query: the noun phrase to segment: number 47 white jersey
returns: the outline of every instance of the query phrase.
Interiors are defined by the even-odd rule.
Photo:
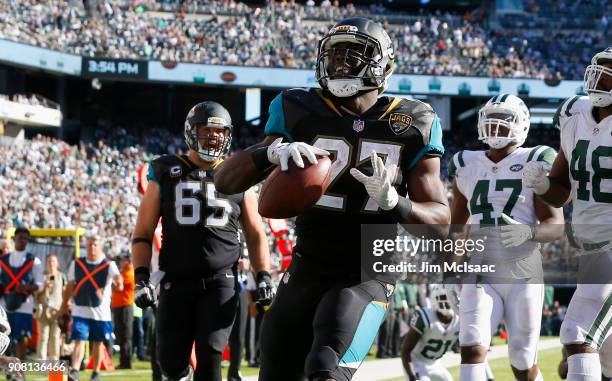
[[[470,216],[470,223],[483,226],[501,225],[506,224],[501,217],[502,212],[523,224],[533,224],[537,223],[534,205],[534,195],[532,191],[522,186],[522,172],[526,164],[531,161],[542,161],[551,164],[556,156],[555,150],[547,146],[542,145],[531,148],[520,147],[500,161],[496,163],[490,160],[485,151],[460,151],[454,155],[448,169],[449,177],[453,178],[460,193],[466,198]],[[513,262],[529,257],[538,247],[537,242],[528,242],[516,248],[502,248],[498,229],[493,228],[476,232],[487,235],[487,241],[486,260],[501,262]]]

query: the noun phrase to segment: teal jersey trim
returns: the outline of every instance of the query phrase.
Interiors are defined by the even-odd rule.
[[[282,135],[291,142],[295,141],[292,136],[286,128],[285,116],[284,112],[282,92],[274,98],[270,104],[268,112],[269,112],[269,117],[264,132],[266,136],[275,135]]]
[[[439,119],[437,115],[435,115],[432,125],[430,135],[430,140],[428,144],[419,151],[415,157],[408,166],[407,170],[411,170],[417,163],[422,157],[429,153],[435,153],[443,155],[445,151],[442,141],[442,130],[441,125]]]
[[[147,175],[147,180],[149,181],[153,181],[157,183],[159,185],[160,183],[159,178],[158,180],[155,174],[154,167],[152,162],[150,162],[149,165]]]

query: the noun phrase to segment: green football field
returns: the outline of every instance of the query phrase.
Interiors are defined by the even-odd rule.
[[[117,381],[150,381],[152,377],[151,367],[149,362],[135,361],[133,364],[133,369],[129,370],[102,371],[100,374],[102,380]],[[258,374],[258,368],[251,368],[247,367],[247,363],[244,362],[240,372],[244,376],[254,376]],[[47,377],[41,374],[30,374],[26,373],[26,379],[29,381],[48,381]],[[91,376],[91,371],[82,371],[80,374],[80,381],[89,381]],[[113,356],[113,363],[118,365],[119,361],[118,356]],[[223,369],[223,377],[226,378],[227,373],[227,369],[226,365]]]
[[[101,372],[101,378],[113,381],[151,381],[151,376],[150,363],[137,361],[133,363],[134,369],[128,370],[105,371]],[[561,357],[561,350],[558,348],[539,351],[538,362],[545,380],[559,380],[557,373],[557,367]],[[495,376],[495,381],[515,381],[507,358],[489,361]],[[258,368],[248,368],[245,361],[241,370],[242,376],[253,376],[258,374]],[[48,378],[42,375],[26,375],[28,380],[35,380],[46,381]],[[449,369],[455,380],[459,380],[459,366]],[[85,371],[80,374],[81,381],[88,381],[91,376],[91,371]],[[366,361],[376,361],[372,350]],[[389,379],[384,381],[405,381],[404,377]],[[496,345],[504,344],[499,338],[495,338]],[[224,380],[227,373],[227,367],[223,367]],[[113,359],[115,364],[119,362],[116,356]]]
[[[541,370],[544,380],[560,380],[556,370],[561,359],[561,351],[558,347],[554,349],[540,351],[538,355],[538,364]],[[514,381],[515,379],[511,370],[509,362],[507,358],[502,359],[496,359],[489,362],[495,377],[495,381]],[[459,380],[459,367],[448,368],[454,380]],[[399,377],[397,378],[389,379],[384,381],[405,381],[405,377]]]

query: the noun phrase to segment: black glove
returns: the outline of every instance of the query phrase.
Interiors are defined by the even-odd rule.
[[[135,303],[139,308],[144,309],[150,307],[155,306],[156,302],[156,293],[155,288],[150,281],[149,269],[145,267],[140,267],[135,270]]]
[[[1,298],[4,294],[5,290],[5,285],[1,283],[0,284],[0,296]]]
[[[256,276],[256,286],[257,284],[256,295],[257,295],[256,304],[259,308],[263,308],[270,305],[275,295],[275,289],[273,285],[271,275],[266,271],[260,271]]]

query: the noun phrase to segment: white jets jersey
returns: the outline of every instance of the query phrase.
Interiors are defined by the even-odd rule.
[[[519,147],[509,155],[499,162],[495,163],[488,158],[485,151],[460,151],[454,155],[449,166],[449,176],[455,180],[458,190],[467,199],[470,216],[469,224],[487,226],[501,225],[505,224],[500,214],[504,213],[520,223],[529,224],[534,224],[538,223],[534,205],[534,195],[532,191],[522,186],[522,171],[527,162],[534,161],[544,161],[552,164],[556,155],[555,149],[543,145],[531,148]],[[487,236],[486,250],[484,262],[493,262],[513,263],[529,257],[540,247],[537,243],[529,241],[515,248],[505,248],[501,245],[498,227],[477,231],[474,225],[471,231],[472,235],[480,233]],[[517,277],[523,278],[528,277],[527,273],[531,264],[525,264],[525,274],[496,274],[500,276]]]
[[[580,243],[593,243],[602,241],[610,238],[612,227],[612,116],[608,116],[597,124],[592,114],[593,106],[588,96],[576,96],[565,101],[558,109],[553,122],[560,130],[561,147],[569,165],[573,207],[572,220],[575,237]]]
[[[459,329],[459,316],[455,313],[450,323],[446,324],[439,321],[437,313],[434,309],[425,307],[417,310],[413,314],[410,321],[410,326],[422,335],[419,341],[412,351],[411,356],[413,361],[430,365],[434,363],[439,359],[458,341]]]

